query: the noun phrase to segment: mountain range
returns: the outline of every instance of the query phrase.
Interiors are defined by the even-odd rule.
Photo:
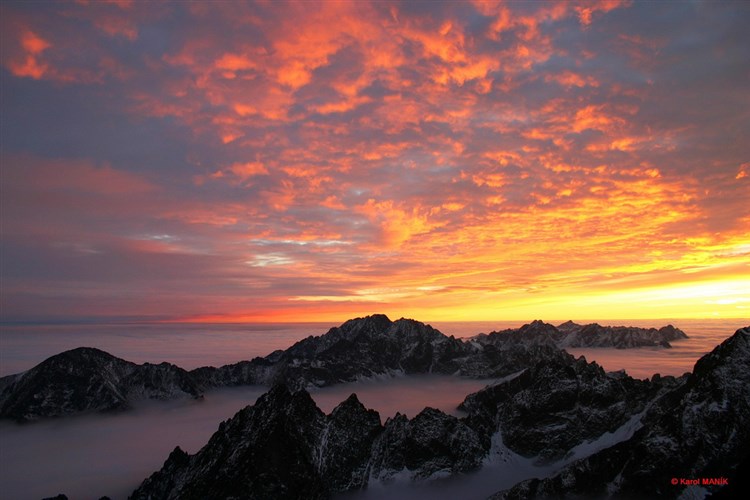
[[[597,364],[568,354],[561,346],[577,345],[623,347],[662,345],[685,335],[671,325],[658,330],[565,323],[557,327],[537,320],[520,328],[462,339],[447,336],[421,322],[375,315],[348,321],[319,337],[309,337],[286,349],[249,361],[188,371],[167,363],[137,365],[92,348],[79,348],[51,357],[25,373],[0,378],[0,416],[22,421],[87,412],[123,410],[141,399],[199,398],[204,391],[229,385],[262,384],[271,388],[255,402],[221,424],[203,448],[191,455],[178,448],[129,497],[135,500],[226,498],[322,499],[402,482],[429,483],[462,476],[466,481],[485,470],[510,470],[512,460],[524,460],[534,471],[509,483],[498,482],[492,499],[551,498],[724,498],[747,497],[746,475],[750,454],[750,326],[739,330],[696,363],[692,372],[679,377],[653,375],[651,379],[637,380],[622,372],[607,372]],[[398,372],[406,374],[436,373],[489,379],[487,387],[466,396],[460,407],[465,416],[457,417],[428,407],[411,419],[399,413],[383,422],[377,412],[366,408],[354,393],[327,414],[319,409],[306,389]]]
[[[399,414],[382,423],[377,413],[364,407],[353,394],[327,415],[320,411],[304,388],[278,383],[255,403],[221,424],[204,448],[191,456],[176,447],[160,470],[154,473],[132,494],[131,499],[252,498],[323,498],[397,480],[428,481],[469,474],[481,470],[492,457],[510,452],[552,472],[546,477],[529,479],[491,495],[495,499],[548,498],[701,498],[710,492],[728,499],[745,492],[741,472],[747,469],[750,438],[750,327],[740,330],[696,363],[694,371],[679,378],[654,376],[651,380],[635,380],[622,373],[607,373],[599,366],[563,352],[529,347],[537,361],[465,398],[462,407],[468,415],[459,418],[428,407],[412,419]],[[697,485],[685,484],[696,479]]]
[[[350,320],[320,336],[311,336],[296,343],[286,350],[278,350],[266,356],[219,367],[203,367],[188,371],[168,363],[139,365],[118,358],[98,349],[81,347],[54,356],[25,372],[0,378],[0,417],[24,421],[78,414],[82,412],[124,410],[140,399],[199,398],[204,391],[219,387],[246,385],[271,385],[282,382],[293,387],[326,386],[386,374],[414,374],[431,373],[491,379],[505,376],[531,366],[541,358],[556,355],[562,346],[605,346],[621,348],[649,345],[669,346],[668,341],[687,337],[684,332],[669,325],[658,330],[629,327],[605,327],[595,324],[581,326],[569,321],[557,327],[537,320],[518,329],[479,335],[467,341],[447,336],[427,324],[407,319],[391,320],[383,314]]]

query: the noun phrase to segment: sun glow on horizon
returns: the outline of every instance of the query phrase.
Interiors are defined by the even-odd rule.
[[[363,305],[360,300],[351,300],[346,297],[316,298],[315,302],[332,302],[302,314],[296,309],[250,314],[236,313],[175,318],[168,322],[222,323],[287,322],[306,322],[329,321],[340,323],[348,319],[382,313],[392,318],[406,317],[423,321],[529,321],[540,318],[602,318],[639,320],[664,318],[685,319],[717,318],[730,319],[750,319],[750,279],[728,279],[687,285],[674,285],[604,293],[590,292],[566,295],[555,291],[551,293],[541,292],[532,297],[508,295],[505,300],[486,299],[472,306],[460,306],[450,298],[440,307],[422,307],[399,303],[372,300]],[[431,296],[427,294],[417,300],[430,302]]]

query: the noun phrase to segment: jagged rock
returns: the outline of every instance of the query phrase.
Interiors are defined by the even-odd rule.
[[[366,318],[351,320],[319,337],[310,337],[297,343],[279,356],[277,377],[284,380],[295,380],[312,385],[321,386],[387,373],[455,373],[460,367],[452,361],[467,355],[475,350],[459,340],[446,336],[429,326],[412,320],[403,319],[393,322],[383,315],[376,315]]]
[[[172,453],[161,470],[146,480],[130,498],[138,499],[269,498],[325,498],[328,490],[316,468],[316,446],[325,424],[325,417],[306,392],[291,393],[285,386],[277,386],[259,398],[257,404],[242,409],[232,418],[222,424],[206,445],[195,456],[187,456],[178,449]]]
[[[277,385],[258,399],[255,405],[246,407],[229,420],[223,423],[209,441],[196,455],[188,456],[178,449],[172,452],[162,469],[149,478],[131,495],[130,499],[179,499],[228,498],[267,499],[328,498],[331,492],[360,488],[366,480],[365,469],[373,441],[382,429],[378,413],[364,408],[354,395],[342,403],[329,416],[323,415],[305,390],[292,391],[284,385]]]
[[[526,457],[536,457],[539,464],[562,459],[574,446],[617,429],[629,419],[643,410],[662,384],[636,380],[622,374],[609,375],[597,363],[589,363],[582,357],[577,360],[563,351],[557,351],[557,357],[549,357],[508,380],[492,385],[466,397],[461,407],[469,413],[471,424],[484,430],[485,434],[501,430],[504,443],[515,452]]]
[[[149,492],[145,498],[167,498],[170,493],[178,488],[183,473],[190,463],[190,455],[177,446],[169,455],[162,468],[144,481],[140,488]]]
[[[370,458],[373,442],[383,430],[378,412],[366,409],[358,399],[356,393],[352,395],[334,409],[329,416],[322,432],[317,450],[317,464],[325,483],[331,491],[349,491],[363,488],[367,483],[367,465]]]
[[[413,479],[425,479],[439,475],[448,475],[478,469],[489,448],[473,429],[457,418],[428,407],[411,420],[399,414],[382,425],[377,412],[365,409],[354,394],[340,404],[328,416],[322,413],[304,389],[293,390],[284,385],[276,385],[253,405],[247,407],[222,424],[206,445],[192,457],[176,447],[160,470],[146,479],[130,498],[136,500],[219,498],[275,498],[327,498],[336,493],[362,489],[372,480],[385,481],[405,471]]]
[[[520,328],[516,329],[508,329],[501,331],[475,337],[476,340],[482,344],[491,344],[502,348],[510,346],[536,346],[540,345],[556,347],[563,337],[563,333],[552,325],[535,319],[532,323],[524,325]]]
[[[133,499],[199,498],[208,494],[220,497],[260,498],[271,495],[275,498],[299,498],[299,489],[285,476],[273,475],[267,467],[283,467],[285,472],[304,479],[311,487],[305,493],[305,498],[325,498],[332,494],[360,489],[375,481],[387,483],[397,477],[420,481],[474,471],[481,467],[490,450],[492,437],[500,425],[508,438],[510,448],[546,458],[558,457],[577,444],[616,428],[630,415],[644,406],[647,394],[659,383],[635,380],[621,374],[610,377],[599,367],[543,344],[529,349],[537,352],[537,363],[519,375],[468,397],[464,405],[470,416],[460,419],[428,407],[411,420],[399,413],[381,426],[378,413],[364,408],[353,394],[326,416],[318,410],[304,389],[292,390],[285,386],[277,386],[259,399],[255,406],[246,408],[222,425],[206,446],[192,457],[176,449],[161,470],[150,477],[133,495]],[[540,411],[570,425],[570,429],[538,428],[531,412],[523,417],[511,414],[528,400],[534,400]],[[273,428],[288,438],[274,436]],[[592,425],[586,428],[583,413]],[[283,453],[282,462],[275,457]]]
[[[95,349],[80,348],[52,357],[26,373],[0,379],[0,414],[20,419],[123,408],[136,399],[199,395],[200,388],[263,381],[286,380],[222,424],[203,449],[191,456],[176,447],[163,466],[133,493],[133,499],[212,498],[328,498],[333,494],[365,488],[371,481],[386,483],[395,477],[422,480],[476,471],[486,461],[498,434],[509,450],[542,463],[568,464],[552,477],[526,480],[494,498],[571,497],[676,498],[685,488],[671,483],[671,478],[728,477],[734,482],[723,490],[713,484],[702,487],[726,499],[742,489],[737,486],[750,457],[750,326],[739,331],[697,362],[691,375],[635,380],[623,372],[607,373],[595,363],[573,357],[559,349],[560,341],[581,325],[566,323],[559,328],[537,321],[514,331],[500,332],[462,342],[412,320],[391,321],[381,315],[350,321],[320,337],[310,337],[287,349],[248,362],[187,372],[167,363],[136,365]],[[469,416],[459,419],[428,407],[411,420],[399,414],[382,425],[378,413],[365,409],[354,394],[325,416],[303,388],[395,371],[407,373],[454,373],[505,378],[466,398],[462,406]],[[666,326],[662,335],[679,335],[678,330]]]
[[[569,321],[558,326],[558,328],[564,335],[557,345],[564,348],[591,347],[612,347],[620,349],[654,346],[670,348],[670,341],[688,338],[686,334],[681,330],[669,325],[659,328],[645,328],[618,326],[602,326],[596,323],[585,325],[580,325]]]
[[[561,348],[598,347],[612,347],[620,349],[655,346],[671,348],[670,341],[688,338],[685,333],[671,325],[664,326],[660,329],[618,326],[602,326],[596,323],[581,325],[568,321],[556,327],[552,325],[537,320],[518,329],[509,329],[475,337],[476,341],[482,344],[491,344],[500,347],[511,345],[549,345]]]
[[[651,407],[642,418],[642,427],[629,439],[571,464],[551,478],[528,480],[491,497],[497,499],[584,497],[651,498],[678,498],[687,486],[679,483],[679,478],[736,478],[739,466],[748,462],[750,437],[750,326],[740,330],[696,363],[693,373],[676,387],[658,395]],[[702,485],[704,489],[722,494],[719,485]],[[738,491],[742,486],[730,484],[727,490]],[[673,484],[673,478],[677,478],[678,484]]]
[[[177,397],[199,397],[201,392],[186,370],[167,363],[138,365],[115,357],[103,351],[92,348],[77,348],[49,358],[27,372],[2,378],[4,389],[0,395],[0,416],[21,421],[47,417],[56,417],[84,411],[108,411],[128,408],[134,400],[147,398],[156,399],[169,399]]]
[[[370,477],[387,483],[394,475],[408,471],[408,476],[412,479],[418,480],[470,471],[478,468],[489,449],[489,443],[478,435],[476,431],[457,418],[428,407],[411,420],[407,419],[404,415],[398,414],[386,422],[384,432],[375,444],[371,460]]]
[[[189,372],[199,385],[204,388],[234,386],[251,385],[270,385],[270,381],[274,380],[275,367],[275,363],[264,358],[257,357],[249,361],[243,361],[219,367],[214,367],[208,366],[195,369]]]

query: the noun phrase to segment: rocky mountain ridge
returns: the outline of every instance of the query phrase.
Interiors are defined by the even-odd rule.
[[[191,372],[201,384],[207,387],[254,384],[270,385],[279,382],[295,385],[321,387],[386,374],[416,374],[431,373],[482,378],[502,377],[532,364],[542,357],[556,355],[557,347],[526,344],[519,335],[518,342],[508,342],[501,346],[473,341],[466,341],[445,335],[428,325],[411,319],[390,320],[384,315],[374,315],[350,320],[320,336],[311,336],[296,343],[285,351],[276,351],[265,357],[216,368],[199,368]]]
[[[203,391],[218,387],[245,385],[271,385],[281,382],[294,386],[326,386],[386,374],[415,374],[432,373],[480,378],[499,378],[532,366],[541,359],[552,359],[560,355],[561,339],[574,334],[580,339],[598,338],[608,333],[607,327],[566,323],[558,328],[540,321],[535,321],[518,329],[492,333],[465,340],[446,335],[426,324],[408,319],[391,320],[384,314],[350,320],[320,336],[310,336],[283,350],[276,351],[266,356],[219,367],[204,367],[189,371],[167,363],[137,365],[92,348],[79,348],[51,357],[27,372],[0,378],[0,418],[27,420],[68,415],[88,411],[104,411],[128,408],[137,399],[166,399],[178,397],[200,397]],[[664,332],[663,338],[679,337],[682,332],[670,326],[647,332]]]
[[[170,454],[162,469],[151,476],[131,495],[130,499],[269,498],[328,498],[334,493],[361,489],[374,480],[388,481],[395,474],[409,469],[415,479],[429,477],[439,472],[458,473],[476,469],[487,450],[475,431],[454,417],[428,407],[411,420],[399,414],[382,424],[378,413],[363,406],[354,394],[340,404],[328,416],[319,410],[305,389],[294,390],[284,385],[277,385],[258,399],[255,405],[247,407],[222,424],[203,449],[191,456],[177,448]]]
[[[479,343],[500,346],[508,344],[514,345],[519,343],[552,345],[561,348],[574,348],[589,347],[627,349],[642,347],[671,347],[670,341],[689,338],[683,331],[670,325],[659,328],[649,328],[618,326],[603,326],[596,323],[581,325],[570,321],[554,326],[537,320],[520,328],[477,335],[474,339]]]
[[[116,357],[98,349],[81,347],[53,356],[26,372],[0,379],[0,416],[21,421],[32,420],[41,417],[59,416],[91,411],[110,411],[128,409],[134,400],[149,399],[171,399],[184,397],[201,398],[201,389],[191,375],[183,369],[168,363],[139,365]]]

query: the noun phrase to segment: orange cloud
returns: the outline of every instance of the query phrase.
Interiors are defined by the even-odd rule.
[[[588,129],[596,129],[605,130],[617,120],[610,116],[604,111],[602,106],[590,105],[576,111],[572,127],[574,131],[579,132]]]
[[[593,2],[588,2],[584,5],[575,6],[575,9],[578,14],[579,20],[582,26],[587,27],[592,23],[594,14],[599,12],[606,13],[617,8],[624,6],[627,2],[624,0],[600,0]]]
[[[379,243],[388,248],[397,248],[412,238],[424,233],[428,233],[431,227],[427,215],[421,214],[419,208],[406,209],[396,206],[392,200],[379,202],[370,198],[366,203],[355,208],[356,212],[362,214],[379,226],[382,239]]]
[[[750,162],[741,165],[735,177],[736,181],[737,180],[743,179],[748,177],[750,169]]]
[[[229,171],[243,181],[251,177],[259,175],[268,174],[267,168],[262,164],[258,162],[250,162],[242,164],[236,163],[229,167]]]
[[[591,76],[583,76],[571,71],[564,71],[560,73],[545,76],[545,81],[554,81],[567,88],[574,87],[584,87],[588,86],[593,87],[599,87],[599,82]]]
[[[29,30],[24,30],[21,35],[20,44],[23,50],[24,54],[19,57],[8,62],[8,67],[15,76],[22,77],[29,77],[35,79],[41,79],[47,71],[48,65],[41,60],[41,54],[52,45],[35,33]]]

